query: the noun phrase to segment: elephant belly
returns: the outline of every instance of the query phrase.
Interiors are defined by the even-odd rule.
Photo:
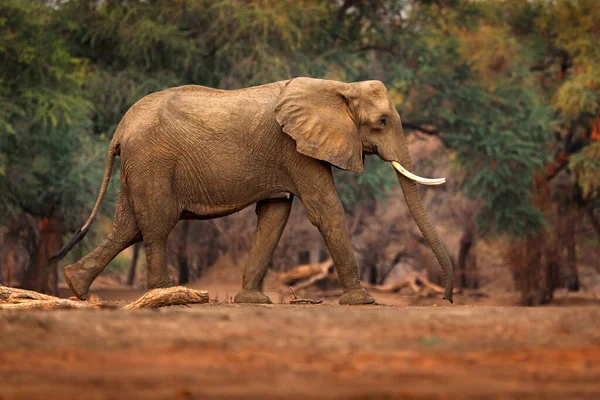
[[[182,219],[208,219],[222,217],[239,211],[261,200],[290,198],[292,191],[287,177],[281,170],[272,174],[251,174],[247,168],[238,171],[234,168],[202,168],[204,169],[195,171],[194,176],[180,176],[175,180],[182,183],[176,189],[182,210]]]
[[[192,203],[183,206],[183,210],[179,219],[186,220],[200,220],[217,218],[229,215],[242,210],[245,208],[262,200],[271,199],[288,199],[292,196],[291,192],[283,190],[277,190],[270,193],[266,193],[260,196],[254,196],[246,201],[230,202],[226,204],[212,204],[205,202],[200,202]]]

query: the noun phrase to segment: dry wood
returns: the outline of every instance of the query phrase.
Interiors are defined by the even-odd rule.
[[[297,290],[301,290],[311,286],[317,282],[328,277],[328,275],[329,275],[327,271],[323,271],[323,272],[313,276],[306,280],[298,283],[294,286],[296,291]]]
[[[299,299],[294,299],[290,300],[290,304],[319,304],[323,303],[323,300],[319,300],[305,299],[301,298]]]
[[[294,285],[299,282],[311,279],[313,280],[308,286],[318,280],[323,278],[328,275],[329,271],[333,264],[331,259],[321,263],[309,264],[300,265],[280,275],[279,279],[281,283],[287,286]],[[318,277],[317,279],[313,279],[314,277]]]
[[[291,285],[290,287],[289,287],[291,291],[290,296],[292,299],[290,300],[290,304],[320,304],[324,302],[321,300],[315,300],[304,298],[298,298],[294,289]]]
[[[112,307],[100,302],[83,302],[78,300],[62,299],[56,297],[43,294],[33,291],[0,286],[0,309],[69,309],[92,308]]]
[[[299,265],[287,272],[281,274],[279,277],[281,283],[290,287],[293,295],[290,303],[310,303],[315,301],[308,299],[297,299],[296,292],[307,288],[324,279],[330,279],[335,277],[335,273],[332,270],[333,263],[331,259],[321,263]],[[412,274],[401,280],[385,285],[372,285],[365,282],[361,282],[362,286],[367,289],[382,292],[397,292],[408,286],[414,294],[418,296],[427,296],[432,293],[444,293],[444,288],[429,281],[426,274],[421,273],[419,274]],[[454,293],[477,297],[490,297],[486,292],[479,290],[454,288]]]
[[[18,303],[0,303],[0,310],[5,309],[41,309],[45,310],[56,309],[82,309],[105,308],[117,308],[117,306],[99,302],[94,303],[92,302],[68,300],[69,299],[58,299],[54,300],[34,300]]]
[[[193,290],[180,286],[161,289],[155,289],[147,293],[135,301],[122,308],[126,309],[155,308],[177,305],[182,305],[208,303],[209,301],[209,295],[207,291],[203,290]]]
[[[408,286],[416,294],[422,295],[427,289],[437,293],[441,293],[445,292],[443,288],[430,282],[424,274],[415,274],[393,283],[384,285],[373,285],[362,282],[362,284],[365,288],[378,291],[387,292],[397,292],[401,289]]]
[[[14,288],[0,286],[0,309],[72,309],[93,308],[119,308],[113,303],[98,301],[83,301],[59,298],[42,294],[37,292]],[[125,309],[150,308],[155,308],[178,305],[209,303],[209,296],[207,291],[201,290],[194,290],[179,286],[176,287],[163,289],[155,289],[147,293],[135,301],[122,308]]]
[[[391,284],[383,285],[371,285],[362,281],[362,286],[367,289],[384,292],[397,292],[405,287],[410,287],[413,292],[418,296],[427,296],[430,292],[439,293],[444,293],[444,288],[430,282],[425,274],[419,274],[417,275],[412,275]],[[475,297],[489,297],[489,294],[481,290],[469,289],[463,289],[455,288],[453,293],[458,294],[463,294]]]
[[[0,303],[18,303],[35,300],[59,300],[59,298],[53,296],[47,295],[33,291],[3,286],[0,286]]]

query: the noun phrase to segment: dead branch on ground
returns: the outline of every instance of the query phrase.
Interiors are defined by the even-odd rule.
[[[414,274],[393,283],[384,285],[373,285],[363,282],[362,281],[362,286],[367,289],[383,292],[398,292],[405,287],[409,287],[418,297],[427,296],[431,293],[444,293],[444,288],[429,281],[429,280],[425,274]],[[488,294],[479,290],[471,290],[455,288],[453,293],[458,294],[465,294],[476,297],[489,297]]]
[[[0,286],[0,309],[84,309],[111,308],[115,309],[120,307],[113,303],[98,301],[83,301],[67,299],[62,299],[52,296],[45,295],[34,291],[20,289]],[[179,286],[170,288],[152,290],[133,302],[121,308],[125,309],[156,308],[177,305],[199,304],[209,302],[209,296],[207,291],[203,290],[194,290]]]
[[[0,286],[0,309],[71,309],[92,308],[111,307],[107,305],[103,305],[99,302],[88,302],[76,301],[68,299],[61,299],[56,297],[43,294],[33,291]]]
[[[335,279],[335,273],[333,270],[333,263],[331,259],[321,263],[299,265],[287,272],[281,274],[279,277],[280,282],[285,285],[290,287],[294,296],[291,302],[296,300],[295,293],[296,292],[314,285],[320,281],[327,279]],[[444,288],[431,282],[424,273],[419,274],[412,274],[398,281],[392,283],[383,285],[374,285],[362,282],[362,286],[366,289],[382,292],[388,292],[395,293],[406,287],[410,288],[413,293],[420,297],[435,293],[439,294],[444,292]],[[475,297],[490,297],[486,292],[479,290],[455,288],[454,294],[463,294]]]
[[[436,293],[444,293],[444,288],[430,282],[428,278],[423,274],[416,274],[414,275],[410,275],[403,279],[390,284],[380,285],[372,285],[364,282],[362,283],[363,287],[374,290],[384,292],[397,292],[406,287],[410,287],[415,294],[424,294],[425,291],[429,290]]]
[[[290,300],[290,304],[322,304],[323,300],[302,299],[292,299],[294,300]]]
[[[323,303],[323,300],[315,300],[304,298],[298,298],[294,289],[291,285],[290,287],[289,287],[291,291],[290,296],[291,297],[290,304],[319,304]]]
[[[327,277],[332,273],[333,262],[331,259],[321,263],[299,265],[287,272],[281,274],[279,277],[281,283],[287,286],[293,286],[296,291],[310,286],[318,281]]]
[[[203,290],[193,290],[180,286],[161,289],[155,289],[147,293],[135,301],[122,308],[124,309],[157,308],[176,305],[201,304],[209,302],[209,296],[207,291]]]

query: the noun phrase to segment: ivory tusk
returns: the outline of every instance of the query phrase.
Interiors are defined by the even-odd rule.
[[[400,163],[396,161],[391,161],[393,167],[400,173],[406,177],[419,183],[426,185],[438,185],[442,184],[446,182],[446,178],[433,178],[435,179],[428,178],[424,178],[416,175],[405,169]]]

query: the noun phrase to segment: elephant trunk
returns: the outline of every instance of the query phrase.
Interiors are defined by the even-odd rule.
[[[397,171],[396,174],[403,192],[409,209],[416,223],[435,255],[442,268],[444,279],[444,299],[453,302],[453,293],[454,277],[453,268],[448,254],[426,212],[419,192],[415,180],[409,178],[402,173]],[[410,170],[413,167],[409,155],[401,160],[404,166]]]

